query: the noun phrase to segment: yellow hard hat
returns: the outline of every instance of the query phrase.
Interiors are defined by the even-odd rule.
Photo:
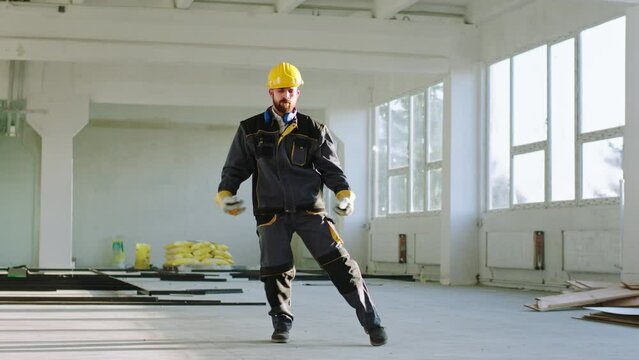
[[[266,84],[269,89],[281,88],[296,87],[303,85],[305,83],[302,79],[301,74],[297,67],[287,62],[282,63],[278,64],[271,69],[268,76],[267,84]]]

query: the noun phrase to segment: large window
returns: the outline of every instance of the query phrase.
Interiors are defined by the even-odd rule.
[[[562,202],[579,203],[618,199],[622,175],[623,129],[625,121],[625,18],[620,18],[583,31],[576,37],[537,47],[491,65],[488,72],[488,203],[489,210]]]
[[[376,106],[374,110],[374,143],[373,150],[375,166],[375,216],[384,216],[396,214],[421,213],[428,211],[437,211],[441,209],[442,170],[443,92],[443,82]]]

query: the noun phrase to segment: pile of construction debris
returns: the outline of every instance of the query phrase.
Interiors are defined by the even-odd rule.
[[[597,312],[582,316],[580,319],[617,323],[639,326],[639,285],[631,285],[623,283],[612,283],[593,281],[572,280],[567,282],[571,291],[563,294],[536,298],[534,303],[525,306],[537,311],[545,311],[581,307]]]

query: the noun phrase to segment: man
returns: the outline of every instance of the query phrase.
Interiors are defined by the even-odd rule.
[[[242,121],[233,140],[222,173],[215,202],[227,213],[236,216],[244,211],[243,202],[235,195],[241,183],[252,176],[252,189],[253,211],[256,219],[261,253],[260,275],[264,285],[274,329],[271,340],[276,343],[287,343],[293,320],[291,309],[291,283],[295,275],[290,243],[293,232],[298,233],[314,258],[327,273],[338,290],[355,311],[358,319],[368,335],[373,346],[385,345],[387,337],[371,299],[358,265],[345,249],[331,219],[326,216],[322,193],[324,185],[334,192],[339,203],[335,210],[341,216],[352,214],[355,197],[341,168],[330,133],[325,126],[298,112],[296,106],[303,80],[298,69],[289,63],[281,63],[272,68],[268,76],[267,87],[273,104],[265,112]]]

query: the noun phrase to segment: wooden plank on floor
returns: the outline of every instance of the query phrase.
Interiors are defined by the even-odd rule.
[[[624,284],[620,283],[608,282],[601,281],[583,280],[567,280],[566,282],[569,286],[569,288],[575,291],[579,291],[599,289],[607,288],[624,287]]]
[[[580,280],[576,280],[576,282],[584,286],[585,288],[594,290],[595,289],[614,288],[619,287],[623,287],[625,286],[621,283],[607,282],[602,281]]]
[[[622,288],[608,288],[604,289],[598,289],[565,294],[555,295],[536,298],[536,303],[527,306],[535,310],[542,311],[574,307],[597,304],[611,300],[639,296],[639,291]]]
[[[639,297],[629,297],[631,298],[626,298],[614,300],[607,301],[602,303],[601,305],[603,306],[610,307],[639,307]]]
[[[569,286],[569,288],[573,290],[578,291],[591,290],[588,287],[575,280],[567,280],[566,282]]]
[[[626,288],[634,290],[639,290],[639,284],[625,283],[625,282],[623,283]]]
[[[635,316],[627,316],[610,314],[602,313],[594,313],[585,315],[579,319],[587,320],[591,320],[603,322],[630,325],[639,327],[639,319]]]
[[[585,309],[601,312],[609,314],[619,315],[632,316],[637,316],[637,319],[639,319],[639,308],[616,307],[585,307]]]

